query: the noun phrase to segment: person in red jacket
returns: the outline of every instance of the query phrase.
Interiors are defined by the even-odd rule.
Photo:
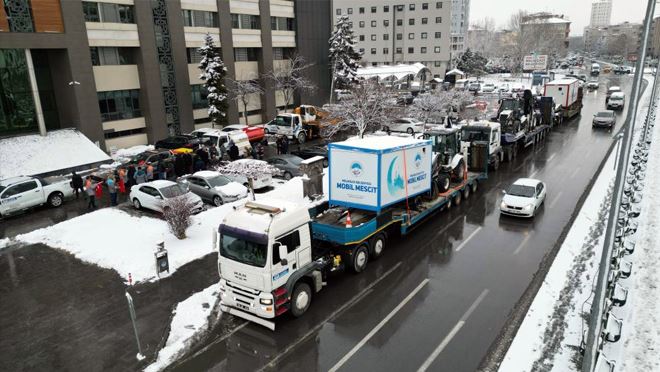
[[[95,189],[95,195],[98,200],[102,197],[103,191],[101,182],[100,182],[96,184]]]

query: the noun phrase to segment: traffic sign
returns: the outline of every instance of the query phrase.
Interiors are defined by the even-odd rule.
[[[526,71],[545,70],[547,67],[548,55],[538,55],[532,54],[534,55],[528,55],[524,57],[523,62],[523,70]]]

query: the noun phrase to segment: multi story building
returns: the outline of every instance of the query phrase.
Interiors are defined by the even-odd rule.
[[[461,53],[465,48],[467,41],[467,37],[469,21],[470,0],[452,0],[451,9],[451,58]]]
[[[451,15],[451,1],[408,0],[404,2],[396,0],[366,0],[357,2],[353,0],[333,0],[333,20],[342,15],[348,15],[357,38],[358,47],[363,53],[362,61],[367,65],[377,66],[403,63],[410,64],[420,62],[427,66],[435,77],[443,77],[450,59]]]
[[[569,42],[570,26],[571,22],[560,15],[544,12],[540,12],[523,16],[521,20],[521,33],[529,35],[533,39],[537,40],[531,45],[542,50],[533,50],[540,53],[556,53],[561,56],[567,53]]]
[[[200,59],[198,51],[207,32],[214,38],[227,67],[229,79],[258,79],[265,91],[263,95],[251,97],[247,110],[249,123],[259,123],[274,117],[277,108],[284,105],[282,95],[274,90],[271,83],[259,77],[263,74],[286,66],[286,58],[294,53],[296,46],[296,20],[293,1],[281,0],[100,0],[94,1],[72,0],[4,0],[4,7],[0,7],[0,136],[38,131],[42,127],[49,129],[75,127],[106,149],[154,142],[172,133],[185,133],[202,126],[208,126],[207,104],[198,66]],[[239,122],[239,112],[235,103],[231,103],[227,117],[229,123]]]
[[[652,29],[652,33],[650,37],[651,42],[650,45],[649,55],[655,58],[660,57],[660,17],[653,18]]]
[[[587,51],[594,52],[599,54],[618,55],[628,59],[633,58],[637,55],[641,42],[642,25],[637,23],[624,22],[619,24],[602,27],[591,27],[585,28],[584,38],[585,40],[585,48]]]
[[[612,0],[594,0],[592,3],[591,10],[590,27],[600,27],[607,26],[610,24],[612,8]]]

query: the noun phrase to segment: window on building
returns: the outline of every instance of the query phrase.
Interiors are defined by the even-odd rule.
[[[395,51],[397,55],[398,54],[402,54],[402,49],[401,47],[397,47]]]
[[[371,41],[375,41],[377,40],[377,36],[374,34],[372,34],[371,37]]]
[[[415,9],[415,4],[409,4],[409,9],[410,11],[414,11]]]
[[[337,8],[336,11],[336,15],[339,15],[337,16],[341,15],[341,8]],[[233,28],[237,28],[239,27],[235,27]]]
[[[428,24],[428,18],[423,18],[422,17],[421,22],[423,25]]]
[[[203,11],[183,9],[182,12],[183,14],[184,26],[189,27],[205,27],[214,28],[218,27],[218,12]]]
[[[422,32],[421,35],[421,39],[427,39],[428,35],[428,33],[426,32]]]
[[[422,8],[423,10],[427,10],[428,8],[428,3],[422,3]]]
[[[133,48],[123,47],[91,47],[90,50],[92,65],[96,66],[109,65],[124,65],[135,64]]]
[[[416,34],[412,33],[409,33],[408,35],[408,39],[411,40],[412,40],[416,37],[413,36]]]
[[[371,22],[371,27],[376,27],[377,23],[378,22],[374,20],[372,21]]]
[[[139,90],[136,89],[132,90],[123,90],[115,91],[97,92],[102,121],[110,121],[134,118],[142,116],[139,103]]]
[[[389,20],[383,20],[383,24],[385,27],[389,27]]]
[[[435,37],[436,39],[440,39],[441,37],[441,32],[435,32]]]
[[[370,52],[371,52],[372,55],[374,55],[378,52],[376,52],[376,48],[371,48]]]
[[[409,54],[413,54],[414,52],[414,47],[408,47],[408,52]]]
[[[360,48],[359,51],[359,53],[364,54],[365,49],[364,48]]]
[[[396,21],[396,25],[398,26],[402,26],[403,24],[403,20],[401,19],[397,19]]]
[[[402,40],[403,38],[402,39],[402,35],[401,33],[397,33],[396,36],[396,40]]]
[[[435,22],[436,23],[442,23],[442,17],[436,17]]]
[[[365,26],[365,22],[363,21],[359,21],[359,26],[360,28],[364,28]]]
[[[200,63],[203,57],[202,56],[199,52],[199,48],[186,48],[187,59],[187,63],[189,64],[196,63]],[[221,49],[217,48],[218,52],[221,56]]]
[[[441,9],[443,6],[442,1],[438,1],[437,3],[436,1],[436,9]]]
[[[365,40],[365,36],[363,35],[359,35],[359,41],[364,41]]]
[[[389,11],[389,6],[383,6],[383,12],[388,13]]]
[[[295,31],[295,19],[291,18],[283,17],[271,17],[271,30],[288,31]]]
[[[347,13],[350,14],[348,15],[353,14],[353,9],[351,8],[347,8]]]
[[[389,48],[383,48],[383,54],[385,55],[389,54]]]
[[[383,40],[385,41],[389,40],[389,34],[383,34]]]
[[[371,9],[371,13],[375,13],[377,12],[377,8],[376,6],[372,6]]]
[[[427,53],[427,47],[421,47],[420,52],[420,53],[424,54]]]
[[[435,67],[441,67],[442,63],[441,61],[435,61],[434,64]]]
[[[234,60],[237,62],[246,62],[250,61],[251,62],[258,61],[259,55],[259,48],[234,48]]]
[[[142,127],[141,128],[137,128],[125,130],[104,133],[104,138],[106,139],[110,139],[128,136],[147,133],[146,132],[146,128]],[[203,120],[208,121],[208,117]]]
[[[378,62],[372,62],[371,65],[375,67],[378,66]]]
[[[83,2],[83,10],[86,23],[87,22],[127,23],[135,23],[134,14],[134,5],[130,5],[107,3],[87,2]]]
[[[208,93],[206,89],[202,83],[198,85],[191,85],[192,105],[193,109],[200,109],[208,107],[208,102],[207,97]]]
[[[395,8],[395,10],[400,12],[404,10],[404,5],[396,5]]]
[[[366,13],[365,12],[365,8],[364,7],[360,7],[359,9],[359,13],[362,14]]]
[[[260,29],[260,17],[257,15],[241,14],[237,14],[231,13],[232,23],[232,28],[239,29]]]
[[[436,46],[435,48],[434,46],[434,53],[441,53],[441,48],[440,46]]]

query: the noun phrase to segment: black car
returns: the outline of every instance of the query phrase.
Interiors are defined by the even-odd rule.
[[[159,141],[154,144],[156,148],[170,149],[170,150],[174,149],[183,148],[195,149],[199,147],[201,143],[202,139],[189,135],[175,135]]]
[[[307,159],[311,158],[315,156],[321,156],[324,158],[323,162],[323,166],[326,167],[328,166],[328,151],[327,146],[313,146],[305,148],[296,151],[292,151],[291,154],[295,155],[303,159]]]
[[[151,150],[138,154],[131,158],[127,165],[134,165],[141,166],[146,163],[150,163],[156,167],[161,161],[166,162],[164,163],[173,161],[174,155],[169,151],[161,151]]]

